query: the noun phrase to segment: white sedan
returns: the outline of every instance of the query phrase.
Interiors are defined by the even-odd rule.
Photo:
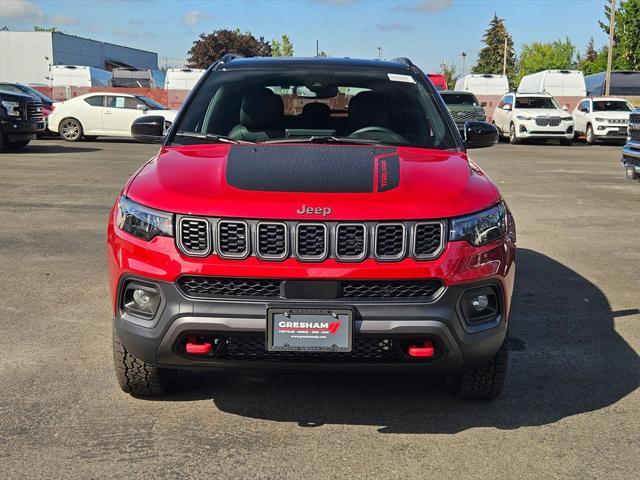
[[[54,108],[48,119],[48,129],[57,133],[66,141],[77,141],[83,138],[92,140],[99,136],[106,136],[131,138],[131,126],[134,120],[140,117],[148,115],[161,116],[165,117],[165,128],[169,127],[174,121],[177,111],[168,109],[162,105],[146,96],[111,92],[95,92],[76,97],[59,103],[54,103]]]

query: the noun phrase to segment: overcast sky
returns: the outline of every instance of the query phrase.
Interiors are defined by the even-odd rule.
[[[460,72],[461,52],[467,52],[467,71],[481,47],[482,36],[494,12],[504,18],[518,51],[523,42],[548,41],[568,36],[582,52],[590,37],[594,37],[598,46],[606,43],[607,37],[597,25],[602,18],[605,0],[434,0],[422,1],[400,0],[211,0],[207,1],[133,0],[0,0],[0,26],[5,25],[12,30],[31,30],[33,25],[56,26],[67,33],[158,52],[162,66],[167,56],[170,65],[181,66],[193,41],[201,33],[223,28],[247,30],[270,41],[284,33],[292,39],[296,56],[315,56],[316,40],[320,41],[320,48],[332,56],[346,56],[364,58],[378,58],[378,46],[383,48],[383,58],[408,56],[425,71],[437,71],[442,60],[456,63]]]

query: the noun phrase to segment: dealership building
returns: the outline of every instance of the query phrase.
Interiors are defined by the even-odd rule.
[[[108,70],[119,67],[131,67],[139,69],[158,69],[158,57],[157,53],[65,34],[54,32],[26,32],[0,31],[0,81],[42,85],[49,85],[50,65],[83,65]]]

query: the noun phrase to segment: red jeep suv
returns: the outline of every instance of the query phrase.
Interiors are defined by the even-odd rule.
[[[108,267],[114,317],[114,354],[117,376],[122,390],[138,396],[163,394],[181,369],[222,367],[398,369],[446,374],[450,388],[460,398],[491,399],[500,392],[506,375],[508,318],[514,277],[515,223],[495,184],[467,156],[465,149],[495,145],[498,131],[484,122],[467,122],[462,138],[435,88],[408,59],[389,60],[246,58],[228,55],[211,66],[190,95],[164,140],[162,117],[145,116],[133,122],[132,135],[139,140],[163,143],[158,153],[138,170],[124,187],[111,212],[108,230]]]

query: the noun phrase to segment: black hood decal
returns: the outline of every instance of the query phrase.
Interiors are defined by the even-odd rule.
[[[390,190],[398,186],[400,174],[398,157],[394,147],[371,147],[302,145],[232,145],[229,151],[226,168],[226,180],[228,184],[239,189],[257,191],[352,193],[367,193]]]

